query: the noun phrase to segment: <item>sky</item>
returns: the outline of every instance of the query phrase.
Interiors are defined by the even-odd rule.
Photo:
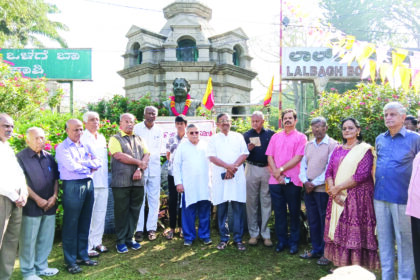
[[[111,97],[115,94],[124,94],[123,86],[125,81],[116,72],[123,69],[123,55],[128,41],[125,36],[129,29],[133,25],[158,33],[166,21],[162,13],[163,8],[175,1],[173,0],[156,0],[150,1],[131,0],[46,0],[46,2],[54,4],[58,7],[61,13],[50,18],[68,25],[69,31],[60,33],[66,39],[69,48],[92,48],[92,75],[93,81],[74,82],[74,97],[76,102],[85,103]],[[267,50],[267,46],[278,38],[280,0],[249,1],[237,0],[202,0],[201,2],[212,9],[212,18],[210,23],[218,34],[241,27],[250,39],[248,43],[253,60],[251,64],[252,70],[259,74],[252,84],[254,89],[250,99],[254,102],[263,98],[273,75],[278,75],[278,49]],[[46,47],[59,47],[56,43],[48,42]]]

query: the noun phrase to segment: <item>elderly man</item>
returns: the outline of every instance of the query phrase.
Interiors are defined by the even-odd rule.
[[[229,114],[223,113],[217,116],[217,126],[220,132],[211,137],[209,142],[207,155],[212,163],[212,194],[213,204],[217,206],[217,219],[220,237],[220,243],[216,246],[220,251],[225,249],[229,240],[229,229],[227,223],[229,201],[231,202],[233,218],[233,238],[238,250],[243,251],[247,249],[242,241],[244,226],[244,217],[246,198],[246,184],[243,163],[246,159],[249,153],[246,144],[242,135],[236,132],[230,131],[231,125],[231,120]]]
[[[65,262],[69,273],[74,274],[79,273],[83,270],[78,265],[94,266],[99,264],[95,261],[90,260],[88,253],[88,238],[94,200],[94,194],[92,178],[93,173],[102,166],[101,160],[97,158],[92,149],[89,145],[84,145],[80,140],[83,130],[83,126],[82,122],[76,119],[71,119],[66,122],[66,132],[68,137],[56,147],[56,158],[60,174],[60,178],[63,182],[63,192],[62,201],[64,212],[62,234],[62,244]]]
[[[162,130],[154,123],[158,114],[158,109],[153,106],[147,106],[144,110],[144,121],[134,126],[134,134],[141,137],[145,141],[150,153],[150,159],[148,167],[145,171],[144,176],[145,196],[143,200],[144,201],[147,195],[147,201],[149,209],[146,224],[146,229],[148,233],[148,238],[151,242],[157,238],[156,233],[160,200],[160,193],[161,171],[160,156],[162,137]],[[145,206],[144,202],[141,208],[135,236],[136,241],[139,242],[143,239],[143,231],[145,223],[145,216],[144,212]]]
[[[11,137],[13,133],[14,124],[12,118],[8,115],[0,112],[0,176],[2,180],[0,184],[0,269],[0,279],[5,280],[10,278],[12,273],[17,249],[22,217],[22,208],[26,204],[28,193],[24,174],[16,159],[14,152],[7,142]]]
[[[181,227],[181,214],[180,207],[181,195],[177,191],[174,181],[173,170],[173,164],[175,151],[176,151],[178,146],[183,139],[186,138],[185,130],[187,123],[186,116],[180,115],[175,118],[175,125],[177,132],[172,136],[168,140],[166,147],[166,157],[168,161],[168,179],[169,201],[169,219],[170,229],[166,233],[166,237],[169,241],[173,238],[177,223]]]
[[[317,264],[322,265],[326,265],[330,262],[323,256],[324,246],[324,242],[323,238],[326,212],[329,197],[325,189],[325,172],[332,152],[337,145],[337,142],[326,134],[328,128],[325,117],[317,117],[311,120],[311,128],[314,139],[306,144],[304,155],[301,162],[299,178],[303,183],[305,190],[304,198],[306,207],[306,211],[309,223],[310,233],[312,246],[312,250],[299,256],[304,259],[319,258]]]
[[[264,128],[264,117],[263,113],[259,111],[255,111],[251,117],[251,121],[252,129],[244,133],[244,138],[250,153],[247,159],[245,168],[247,195],[246,204],[248,227],[250,238],[248,242],[249,245],[256,245],[260,234],[264,240],[264,245],[270,247],[273,245],[270,237],[270,230],[268,226],[268,221],[271,215],[271,200],[268,183],[270,175],[268,168],[267,156],[265,155],[268,144],[271,138],[275,133],[271,130]],[[258,221],[261,220],[261,229]],[[261,219],[258,216],[259,212],[261,215]]]
[[[412,167],[413,161],[416,155],[420,150],[420,135],[415,132],[407,130],[404,126],[404,122],[406,115],[406,110],[399,102],[392,102],[385,105],[384,110],[384,116],[385,124],[388,130],[377,137],[375,146],[377,154],[376,172],[375,176],[376,180],[375,184],[374,203],[377,225],[379,250],[382,272],[382,279],[387,280],[394,279],[395,241],[397,245],[398,259],[398,279],[412,279],[414,270],[410,218],[405,215],[410,177],[412,172]]]
[[[298,246],[300,235],[300,223],[301,195],[302,183],[299,178],[300,167],[300,163],[304,155],[304,151],[307,140],[305,135],[297,131],[295,128],[297,121],[297,115],[295,110],[291,109],[287,109],[282,112],[282,121],[284,130],[275,134],[271,139],[267,149],[266,153],[271,171],[271,176],[269,180],[269,185],[275,217],[275,225],[278,242],[276,248],[276,252],[280,252],[290,245],[290,254],[296,254],[298,251]],[[287,213],[287,208],[289,209],[290,219],[290,238],[288,238]]]
[[[107,252],[108,250],[102,243],[102,239],[105,226],[105,220],[108,198],[108,161],[107,144],[104,136],[98,131],[100,121],[98,113],[94,112],[86,112],[83,116],[83,122],[85,126],[85,130],[80,140],[85,145],[89,145],[92,149],[97,157],[102,160],[102,167],[93,173],[94,199],[88,244],[88,253],[89,257],[97,257],[101,253]]]
[[[114,199],[114,213],[117,242],[116,248],[118,253],[127,253],[129,248],[133,250],[137,250],[141,248],[140,244],[133,240],[133,236],[138,219],[141,205],[142,205],[144,192],[144,171],[147,167],[149,158],[149,154],[143,139],[133,134],[135,118],[133,114],[125,113],[120,116],[120,132],[109,139],[109,150],[112,155],[111,167],[112,173],[112,188]]]
[[[209,179],[209,163],[206,154],[207,145],[199,140],[199,132],[197,128],[194,124],[190,124],[187,128],[187,135],[188,139],[181,142],[175,155],[173,171],[177,190],[179,193],[183,193],[182,198],[182,226],[184,234],[184,246],[191,246],[196,237],[195,222],[197,215],[199,219],[198,236],[206,246],[211,244],[210,233],[210,219],[211,209]]]
[[[25,174],[29,195],[29,199],[23,210],[22,225],[19,246],[20,268],[24,279],[42,279],[36,275],[45,276],[52,276],[58,273],[58,269],[54,268],[48,268],[48,257],[51,251],[54,239],[56,204],[58,192],[58,167],[53,157],[47,152],[43,150],[45,146],[45,133],[41,128],[35,127],[27,129],[26,136],[26,143],[29,146],[17,154],[17,159]]]

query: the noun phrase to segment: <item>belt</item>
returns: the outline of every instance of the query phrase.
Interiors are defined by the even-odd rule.
[[[263,163],[255,162],[247,160],[246,162],[252,165],[254,165],[260,167],[265,167],[269,165],[267,163]]]

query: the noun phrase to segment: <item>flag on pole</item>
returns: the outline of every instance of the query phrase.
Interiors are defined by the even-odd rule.
[[[214,97],[213,92],[212,81],[211,77],[209,77],[205,94],[204,95],[202,100],[202,104],[206,109],[210,110],[213,108],[214,104]]]
[[[270,104],[271,103],[273,88],[274,77],[273,75],[272,80],[270,86],[269,86],[265,97],[264,98],[264,104],[262,105],[266,106]]]

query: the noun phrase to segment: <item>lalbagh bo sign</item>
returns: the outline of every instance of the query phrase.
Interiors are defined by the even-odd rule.
[[[282,78],[286,80],[292,80],[313,79],[319,77],[328,77],[329,79],[344,80],[348,79],[351,80],[355,79],[359,80],[362,72],[361,68],[354,62],[350,65],[340,62],[340,59],[334,58],[332,54],[332,49],[328,48],[316,48],[294,47],[289,48],[284,48],[284,51],[282,65]]]
[[[91,67],[91,49],[0,49],[0,52],[4,61],[8,62],[11,66],[12,71],[19,72],[25,77],[34,78],[44,77],[51,80],[58,80],[62,81],[71,80],[92,80]]]

